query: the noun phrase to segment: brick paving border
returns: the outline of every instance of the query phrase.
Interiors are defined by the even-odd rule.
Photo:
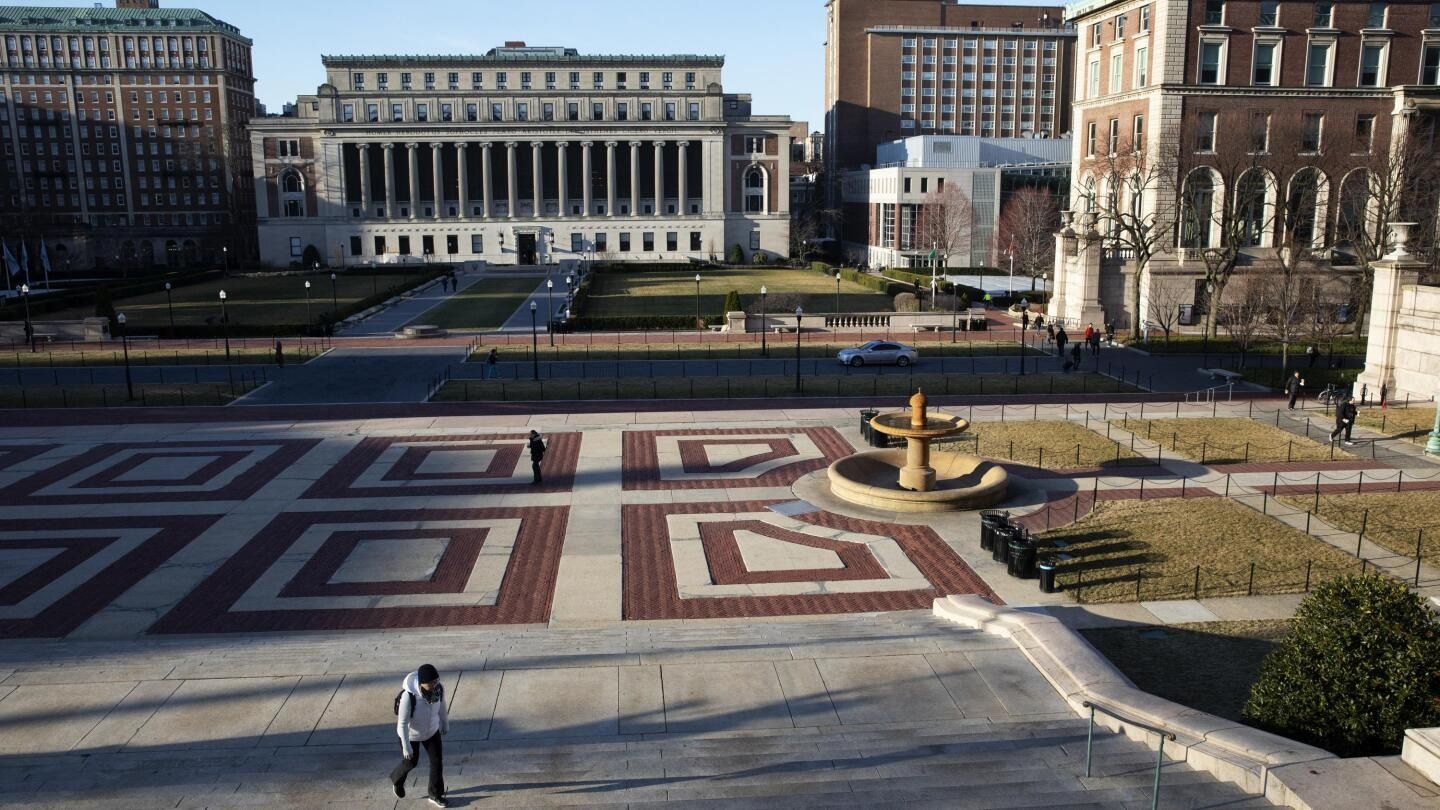
[[[832,463],[856,451],[834,428],[795,428],[773,427],[696,430],[674,429],[624,431],[622,438],[622,485],[624,490],[681,490],[789,486],[806,474],[828,467]],[[657,437],[664,436],[703,437],[716,439],[775,436],[782,437],[806,435],[822,453],[822,458],[801,460],[774,468],[751,478],[705,478],[660,479]],[[682,463],[687,471],[693,467],[708,466],[701,446],[708,442],[690,441],[681,444]],[[714,444],[729,444],[729,441],[715,441]],[[690,458],[683,457],[689,451]]]
[[[575,432],[546,434],[547,452],[543,466],[544,482],[538,486],[527,483],[489,483],[485,479],[491,476],[461,474],[450,476],[457,479],[468,478],[474,480],[460,484],[435,484],[400,487],[378,487],[356,486],[355,482],[394,444],[447,444],[465,445],[453,449],[470,449],[473,442],[490,441],[509,442],[522,450],[527,433],[499,433],[468,435],[366,437],[300,497],[306,499],[410,497],[440,495],[520,494],[568,492],[573,488],[582,434]],[[497,454],[496,461],[507,460],[512,466],[500,477],[508,478],[515,474],[522,452]],[[397,480],[389,474],[409,467],[404,455],[392,468],[385,480]],[[426,453],[446,450],[446,447],[419,448]],[[430,475],[422,474],[411,480],[426,480]]]
[[[797,520],[819,527],[892,538],[933,587],[921,590],[684,599],[680,598],[666,518],[670,514],[736,514],[763,511],[783,501],[765,500],[738,502],[664,504],[634,504],[622,506],[623,592],[623,617],[628,620],[661,619],[691,619],[850,613],[926,609],[937,596],[974,592],[1002,605],[1001,600],[933,530],[923,526],[886,524],[821,512],[798,515]]]
[[[794,532],[760,521],[736,521],[727,523],[707,522],[699,524],[700,536],[712,581],[715,585],[724,585],[796,582],[841,581],[888,578],[887,572],[866,548],[857,544]],[[736,536],[738,531],[745,531],[787,543],[835,552],[842,564],[840,568],[751,571],[745,565]]]
[[[316,552],[280,591],[281,598],[344,596],[362,595],[366,596],[453,593],[462,592],[471,575],[489,529],[438,529],[351,531],[336,532],[328,537]],[[374,539],[396,540],[433,538],[444,535],[448,542],[429,579],[415,581],[399,580],[343,582],[330,582],[333,576],[362,541]]]

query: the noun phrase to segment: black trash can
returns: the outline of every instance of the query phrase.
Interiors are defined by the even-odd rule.
[[[1012,576],[1020,578],[1033,578],[1036,572],[1037,547],[1031,538],[1016,531],[1009,540],[1007,546],[1007,572]]]
[[[860,420],[860,431],[862,436],[862,440],[868,444],[873,444],[871,421],[879,412],[871,409],[864,409],[859,412]]]
[[[1051,594],[1056,592],[1056,587],[1055,583],[1057,566],[1052,562],[1043,562],[1038,564],[1039,587],[1042,593]]]
[[[997,528],[1009,525],[1009,513],[1001,510],[985,510],[980,512],[980,540],[982,550],[987,551],[993,550]]]
[[[991,553],[993,561],[1002,563],[1006,562],[1008,553],[1008,545],[1013,539],[1021,536],[1018,527],[1008,524],[997,526],[993,529]]]

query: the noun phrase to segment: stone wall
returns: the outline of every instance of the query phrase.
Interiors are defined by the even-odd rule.
[[[1402,288],[1400,308],[1397,321],[1394,368],[1395,391],[1391,396],[1407,394],[1413,398],[1428,398],[1435,395],[1440,388],[1440,286],[1409,285]]]

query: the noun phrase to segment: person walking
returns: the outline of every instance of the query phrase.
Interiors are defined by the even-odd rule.
[[[1071,363],[1067,365],[1067,370],[1073,367],[1076,370],[1078,370],[1081,362],[1081,345],[1078,341],[1072,344],[1071,353]]]
[[[1092,339],[1096,333],[1093,323],[1089,323],[1086,328],[1083,335],[1085,344],[1092,344]]]
[[[1288,395],[1288,409],[1293,410],[1303,387],[1304,383],[1299,371],[1295,371],[1290,379],[1287,381],[1285,389]]]
[[[443,688],[436,668],[429,664],[424,664],[404,678],[402,691],[396,698],[397,732],[401,742],[403,759],[391,772],[389,776],[396,798],[405,798],[405,781],[418,763],[418,746],[424,746],[429,764],[428,785],[428,800],[434,806],[444,808],[448,806],[443,775],[443,757],[442,736],[448,732],[448,715]]]
[[[1092,354],[1098,358],[1101,344],[1101,333],[1098,331],[1093,331],[1089,337],[1090,347]]]
[[[1065,351],[1065,347],[1068,340],[1068,336],[1062,324],[1055,332],[1054,339],[1058,356],[1063,358]]]
[[[1056,338],[1056,330],[1053,322],[1050,322],[1047,326],[1047,343],[1054,343]]]
[[[1022,311],[1021,321],[1022,325],[1022,331],[1028,330],[1030,322],[1030,314],[1028,308]]]
[[[1354,422],[1358,412],[1352,397],[1346,395],[1336,409],[1335,420],[1335,428],[1330,435],[1329,441],[1332,445],[1343,432],[1345,446],[1350,446],[1354,444],[1351,437]]]
[[[495,379],[498,375],[498,347],[491,347],[486,357],[485,363],[486,365],[485,373],[486,379]]]
[[[285,365],[285,361],[282,342],[277,339],[274,348],[276,364],[279,368],[283,369]]]
[[[533,478],[533,484],[537,485],[542,483],[541,465],[547,448],[540,434],[535,430],[531,430],[527,445],[531,455]]]

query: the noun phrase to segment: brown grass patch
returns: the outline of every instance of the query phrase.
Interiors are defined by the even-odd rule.
[[[1058,563],[1058,582],[1081,602],[1112,602],[1301,592],[1312,586],[1330,577],[1359,571],[1360,561],[1312,537],[1233,501],[1221,498],[1173,499],[1102,501],[1099,509],[1073,525],[1038,535],[1047,554]]]
[[[1429,433],[1434,427],[1436,416],[1436,407],[1389,408],[1382,410],[1376,407],[1360,409],[1356,421],[1357,426],[1368,428],[1392,436],[1416,443],[1423,444],[1427,442]]]
[[[1207,464],[1226,464],[1349,459],[1352,455],[1337,447],[1288,433],[1272,425],[1241,418],[1159,419],[1132,419],[1112,420],[1113,425],[1130,431],[1143,438],[1162,444],[1165,449]]]
[[[1046,469],[1060,469],[1119,465],[1141,458],[1127,447],[1073,422],[1058,420],[1020,422],[973,422],[965,434],[941,443],[940,448],[970,452],[990,458],[1010,460]]]
[[[1440,560],[1440,491],[1389,492],[1321,496],[1316,514],[1325,521],[1345,531],[1358,533],[1364,527],[1364,538],[1394,553],[1414,557],[1418,542],[1422,544],[1421,553],[1426,560]],[[1281,498],[1283,502],[1303,510],[1315,511],[1314,497],[1289,496]]]

